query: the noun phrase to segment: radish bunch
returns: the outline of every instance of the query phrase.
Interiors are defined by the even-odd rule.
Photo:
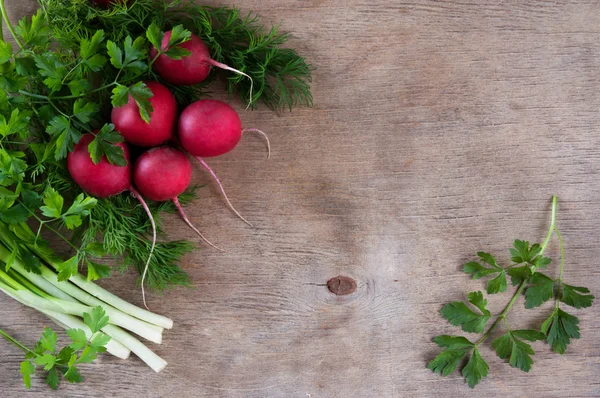
[[[99,198],[106,198],[127,191],[139,200],[150,218],[153,230],[153,239],[150,253],[142,277],[142,293],[145,305],[144,280],[156,241],[156,226],[144,198],[159,202],[172,200],[184,221],[210,246],[219,249],[206,239],[189,220],[177,198],[188,188],[191,180],[192,168],[186,152],[195,157],[216,181],[228,205],[243,221],[252,226],[231,204],[219,179],[202,158],[222,155],[232,150],[239,142],[244,131],[258,132],[265,137],[270,155],[270,143],[265,134],[257,129],[243,129],[239,116],[228,104],[215,100],[200,100],[188,105],[179,116],[176,99],[168,88],[157,82],[144,82],[153,95],[150,100],[153,110],[147,123],[140,115],[140,109],[131,94],[126,104],[112,109],[111,120],[117,130],[126,141],[118,144],[123,150],[127,165],[123,166],[112,164],[104,157],[96,164],[91,159],[88,146],[93,139],[93,134],[86,134],[68,156],[68,169],[75,182],[86,192]],[[206,79],[212,65],[248,76],[243,73],[211,59],[206,46],[197,36],[192,35],[191,39],[180,46],[191,52],[189,56],[178,59],[172,59],[152,48],[150,54],[156,61],[153,66],[160,76],[173,84],[184,85],[196,84]],[[138,157],[131,167],[129,144],[149,149]],[[164,34],[163,47],[168,44],[171,31]]]

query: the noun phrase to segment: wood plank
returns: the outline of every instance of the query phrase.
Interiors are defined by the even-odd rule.
[[[600,272],[595,260],[600,256],[600,183],[600,118],[600,18],[598,1],[470,1],[255,0],[237,3],[243,11],[256,10],[266,23],[282,23],[282,29],[294,31],[293,45],[316,66],[313,89],[316,107],[277,115],[265,109],[247,113],[242,103],[234,102],[246,127],[259,127],[271,135],[274,157],[266,162],[262,141],[247,135],[235,151],[211,162],[239,210],[257,226],[251,230],[228,211],[213,185],[187,211],[204,233],[228,252],[201,250],[188,257],[185,264],[196,285],[194,290],[181,289],[150,298],[151,309],[173,316],[176,326],[156,350],[170,365],[158,376],[136,359],[125,362],[105,356],[82,370],[87,380],[80,386],[61,385],[59,395],[80,396],[199,397],[381,397],[482,396],[575,397],[600,396],[600,306],[574,311],[581,319],[582,339],[574,341],[564,356],[557,356],[541,343],[535,343],[536,363],[527,375],[506,365],[486,346],[481,351],[490,365],[490,375],[472,393],[458,374],[443,379],[424,368],[437,351],[430,338],[438,334],[460,332],[443,321],[437,312],[444,302],[464,298],[465,292],[484,288],[482,282],[469,280],[459,269],[478,250],[494,251],[504,263],[509,260],[508,248],[516,237],[538,242],[546,235],[552,193],[560,197],[559,223],[567,250],[566,280],[600,292]],[[27,343],[38,338],[46,319],[3,296],[2,327]],[[17,398],[25,394],[18,377],[19,352],[2,342],[0,396]],[[114,276],[103,284],[132,302],[141,303],[132,273]],[[526,327],[538,326],[550,308],[545,306],[532,316],[519,302],[510,318],[511,325]],[[337,275],[352,277],[359,284],[353,295],[335,296],[323,285]],[[34,0],[24,0],[7,4],[12,19],[34,10]],[[170,236],[194,239],[193,234],[175,216],[168,221]],[[30,396],[45,396],[49,391],[36,376]],[[491,307],[499,311],[509,297],[490,297]],[[200,168],[195,168],[196,183],[209,181]],[[553,242],[548,253],[558,261],[558,246]]]

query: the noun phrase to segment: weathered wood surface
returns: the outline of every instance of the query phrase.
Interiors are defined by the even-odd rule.
[[[158,376],[136,359],[125,362],[106,356],[85,368],[86,382],[79,386],[62,385],[55,396],[224,397],[514,397],[600,396],[600,306],[574,312],[580,317],[583,338],[574,342],[563,357],[550,352],[546,345],[535,343],[536,363],[529,375],[509,367],[487,347],[481,351],[490,365],[490,376],[471,392],[458,374],[442,379],[424,367],[438,351],[430,339],[437,334],[460,332],[439,318],[440,305],[484,286],[461,273],[460,268],[476,250],[498,251],[505,262],[513,239],[541,240],[547,231],[551,194],[560,195],[559,223],[567,248],[566,280],[600,291],[600,182],[600,1],[429,1],[255,0],[236,3],[244,10],[256,10],[266,23],[282,23],[282,28],[293,31],[297,39],[292,42],[317,68],[314,75],[315,107],[277,115],[265,109],[246,113],[238,102],[245,126],[256,126],[270,133],[274,149],[272,161],[266,161],[262,141],[248,135],[234,152],[212,162],[238,207],[257,227],[251,230],[229,212],[214,187],[203,191],[188,212],[208,237],[228,250],[226,254],[204,249],[187,258],[185,266],[193,276],[196,290],[178,290],[150,298],[151,309],[173,316],[176,326],[155,350],[170,363]],[[51,396],[42,381],[36,378],[31,393],[25,393],[18,376],[19,352],[5,343],[0,344],[1,397]],[[2,296],[2,326],[27,343],[35,341],[47,319]],[[134,274],[117,275],[104,284],[130,301],[141,303],[139,291],[133,289]],[[334,296],[323,284],[338,274],[354,278],[359,284],[353,295]],[[520,301],[509,321],[516,326],[536,326],[549,308],[536,312],[534,323]],[[7,0],[11,18],[33,10],[33,0]],[[175,216],[168,225],[173,237],[195,237]],[[492,308],[498,311],[509,297],[490,297]],[[198,167],[195,181],[204,183],[208,178]],[[552,244],[548,254],[558,256],[557,244]]]

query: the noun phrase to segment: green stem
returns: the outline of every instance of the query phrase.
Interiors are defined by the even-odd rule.
[[[40,218],[31,210],[24,205],[25,204],[20,201],[19,202],[23,207],[27,209],[30,214],[41,224],[42,224],[51,231],[53,232],[59,237],[67,243],[75,250],[79,253],[79,248],[72,244],[70,240],[69,240],[63,235],[55,229],[46,223]]]
[[[562,297],[562,277],[564,268],[565,260],[565,252],[563,243],[562,236],[558,229],[555,226],[555,231],[558,239],[561,255],[561,259],[559,271],[559,275],[557,281],[557,294],[555,304],[555,308],[560,308],[560,301]]]
[[[521,283],[511,299],[505,308],[492,325],[479,340],[474,346],[478,346],[485,340],[486,340],[493,331],[498,325],[506,316],[509,311],[512,307],[522,292],[526,285],[529,279],[524,279]]]
[[[64,85],[66,80],[73,72],[76,69],[85,61],[85,59],[81,59],[65,76],[61,82],[61,84],[63,84]]]
[[[22,49],[25,48],[23,44],[17,36],[13,26],[12,25],[8,16],[5,5],[5,0],[0,0],[0,11],[5,22],[6,22],[7,28],[11,34],[18,46]]]
[[[539,256],[542,256],[551,238],[552,234],[556,228],[556,221],[557,203],[557,199],[558,199],[556,195],[554,195],[552,200],[552,204],[551,223],[548,233],[541,247],[541,252],[540,250]]]
[[[34,98],[42,99],[48,101],[52,100],[75,99],[86,97],[90,94],[95,93],[101,91],[118,84],[116,81],[115,82],[105,85],[80,95],[58,96],[45,96],[36,94],[23,90],[19,90],[20,94]]]
[[[25,346],[8,334],[1,329],[0,330],[0,336],[1,336],[14,345],[26,353],[32,353],[36,355],[37,356],[34,352]]]

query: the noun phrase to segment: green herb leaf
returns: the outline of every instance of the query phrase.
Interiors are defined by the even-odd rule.
[[[27,250],[22,250],[24,251],[20,251],[20,256],[23,263],[25,269],[30,272],[37,274],[41,274],[41,263],[38,257],[37,258],[34,254]]]
[[[139,108],[140,115],[145,122],[148,123],[150,122],[150,118],[153,111],[152,105],[149,99],[152,98],[153,94],[151,90],[147,87],[145,83],[140,81],[135,84],[131,87],[129,91]]]
[[[90,345],[95,348],[96,348],[97,352],[103,352],[107,349],[105,347],[111,339],[111,337],[103,333],[96,333],[92,338],[90,342]]]
[[[69,259],[61,263],[58,268],[59,273],[58,274],[58,281],[64,281],[68,280],[72,276],[78,274],[78,259],[77,254]]]
[[[45,19],[45,16],[41,9],[38,9],[36,14],[31,17],[31,20],[27,17],[22,18],[14,29],[22,39],[25,45],[38,46],[44,46],[48,41],[48,37],[50,33],[50,30]]]
[[[479,382],[482,378],[487,376],[489,367],[487,363],[483,359],[480,354],[477,348],[474,348],[471,356],[467,364],[462,371],[462,375],[465,377],[470,388],[474,388]]]
[[[88,254],[94,257],[102,257],[104,256],[108,253],[105,249],[103,244],[99,242],[92,242],[85,247],[84,251]]]
[[[515,240],[513,246],[514,244],[514,249],[510,248],[510,252],[512,256],[511,261],[518,264],[523,263],[531,263],[539,253],[541,250],[540,244],[534,244],[530,247],[528,241]]]
[[[467,349],[475,345],[463,336],[458,336],[440,335],[435,337],[434,337],[433,341],[440,347],[446,347],[450,349]]]
[[[34,358],[34,362],[36,365],[43,366],[46,371],[51,370],[54,366],[56,361],[56,357],[54,355],[47,353],[49,354],[44,354],[40,356],[38,356]]]
[[[179,60],[192,54],[190,51],[184,48],[177,46],[168,49],[164,54],[168,57],[175,60]]]
[[[94,139],[88,146],[88,150],[94,163],[98,164],[104,155],[110,163],[120,166],[127,166],[127,161],[125,158],[123,148],[114,144],[125,141],[123,138],[118,132],[114,131],[114,124],[105,124],[101,130],[96,135]]]
[[[97,357],[97,351],[95,347],[90,346],[86,346],[82,353],[77,361],[77,363],[90,363],[94,361]]]
[[[502,270],[499,275],[492,279],[488,281],[487,288],[487,294],[494,294],[504,292],[507,290],[507,286],[506,271]]]
[[[87,343],[87,338],[85,332],[81,329],[67,329],[67,333],[72,342],[68,345],[73,351],[77,351],[82,349]],[[72,353],[68,355],[70,356]]]
[[[30,389],[31,387],[31,377],[35,372],[35,367],[29,360],[25,360],[21,362],[20,367],[20,373],[21,373],[23,377],[23,381],[26,387],[26,388]]]
[[[502,359],[510,358],[509,362],[512,367],[518,368],[525,372],[529,371],[533,362],[531,355],[536,354],[530,345],[518,339],[518,337],[525,336],[526,339],[533,341],[540,339],[545,339],[544,335],[536,331],[530,330],[518,330],[520,331],[509,332],[503,336],[494,340],[492,343],[492,347],[496,350],[498,356]]]
[[[525,296],[526,296],[525,307],[529,309],[537,307],[552,298],[554,294],[555,281],[543,274],[537,272],[533,274],[530,280],[532,285],[527,288]]]
[[[531,276],[531,271],[529,267],[530,266],[522,266],[520,267],[516,267],[508,269],[508,274],[509,274],[511,278],[511,282],[513,286],[516,286],[520,284],[525,280]]]
[[[72,151],[74,149],[74,145],[78,143],[81,138],[81,133],[72,127],[70,120],[63,116],[55,116],[50,123],[46,130],[48,134],[54,137],[56,142],[56,147],[55,160],[61,160],[66,158],[68,152]]]
[[[164,37],[163,33],[159,26],[153,22],[146,31],[146,36],[148,40],[156,50],[160,51],[162,46],[162,42]]]
[[[117,44],[110,40],[107,40],[107,51],[110,58],[110,61],[113,66],[118,69],[122,69],[124,65],[123,64],[123,55],[121,50]]]
[[[191,32],[183,27],[183,25],[176,25],[171,31],[171,37],[169,38],[168,45],[169,48],[175,45],[181,44],[189,40],[191,36]]]
[[[577,308],[586,308],[591,306],[595,297],[592,295],[586,293],[590,293],[589,289],[582,287],[562,284],[562,290],[561,301],[570,306]]]
[[[64,200],[62,196],[53,188],[49,186],[45,191],[43,201],[46,206],[39,207],[43,215],[50,218],[58,218],[61,216],[63,207]]]
[[[15,65],[15,69],[16,73],[23,77],[33,75],[37,73],[37,68],[35,62],[33,58],[29,56],[25,56],[23,57],[17,57],[14,59]]]
[[[68,370],[64,375],[65,379],[70,382],[73,383],[79,383],[84,380],[83,379],[79,373],[78,369],[74,366],[69,366]]]
[[[107,317],[103,308],[99,306],[95,306],[91,312],[83,314],[83,319],[85,324],[91,329],[92,333],[95,333],[108,324],[109,318]]]
[[[57,356],[57,360],[56,361],[57,365],[67,365],[71,359],[75,351],[69,347],[71,346],[67,346],[62,348]],[[69,333],[69,330],[73,330],[75,329],[70,329],[66,331]],[[85,339],[85,335],[84,333],[84,337]],[[84,343],[85,345],[85,340]]]
[[[143,70],[148,66],[143,62],[139,59],[146,59],[146,46],[145,39],[141,37],[136,38],[134,42],[131,37],[128,35],[124,42],[124,53],[125,51],[124,66],[127,68],[137,70]]]
[[[91,197],[87,197],[83,194],[79,194],[75,199],[73,203],[65,213],[62,217],[66,227],[72,229],[81,225],[82,223],[82,217],[89,215],[90,210],[94,208],[97,203],[97,199]]]
[[[88,281],[92,281],[107,277],[110,275],[110,267],[105,265],[100,264],[90,261],[86,261],[88,271],[87,278]]]
[[[51,328],[47,327],[43,331],[41,339],[39,341],[41,346],[46,350],[50,352],[54,353],[56,349],[57,337],[56,333],[55,333]]]
[[[490,314],[485,308],[486,301],[482,298],[481,292],[473,292],[473,297],[469,296],[469,301],[477,303],[478,308],[483,308],[484,314],[478,314],[471,310],[465,303],[459,302],[452,302],[444,306],[440,311],[441,315],[453,325],[457,326],[461,326],[463,331],[480,333],[484,331],[485,326],[490,318]],[[481,298],[480,299],[477,293],[481,294]]]
[[[55,367],[51,368],[53,369],[50,369],[46,378],[46,383],[54,390],[58,389],[59,382],[59,378],[58,373]]]
[[[482,311],[482,313],[488,316],[491,316],[490,312],[486,309],[487,304],[487,300],[484,299],[483,294],[482,292],[478,291],[474,292],[470,292],[468,295],[468,301]]]
[[[80,54],[81,58],[86,59],[91,57],[96,54],[99,50],[102,43],[104,39],[104,30],[97,30],[90,40],[86,39],[85,38],[81,40],[80,49]]]
[[[468,274],[472,275],[473,279],[480,279],[481,277],[500,272],[502,270],[495,268],[487,268],[483,266],[477,262],[469,262],[463,266],[463,271]]]
[[[0,41],[0,65],[2,65],[8,62],[12,59],[13,56],[12,45],[10,42]]]
[[[112,90],[111,103],[113,107],[120,107],[125,105],[128,103],[129,89],[127,86],[121,85],[119,84]]]
[[[439,373],[443,376],[447,376],[455,370],[462,359],[466,355],[468,351],[460,349],[444,349],[437,357],[430,361],[427,367],[435,373]]]
[[[562,355],[565,351],[570,342],[571,339],[576,339],[580,337],[579,322],[578,318],[563,311],[559,308],[556,308],[550,316],[550,317],[546,319],[542,325],[541,330],[547,337],[548,342],[551,346],[553,351]]]
[[[77,99],[73,105],[73,116],[83,123],[88,124],[94,115],[99,112],[100,107],[95,103],[82,99]]]

